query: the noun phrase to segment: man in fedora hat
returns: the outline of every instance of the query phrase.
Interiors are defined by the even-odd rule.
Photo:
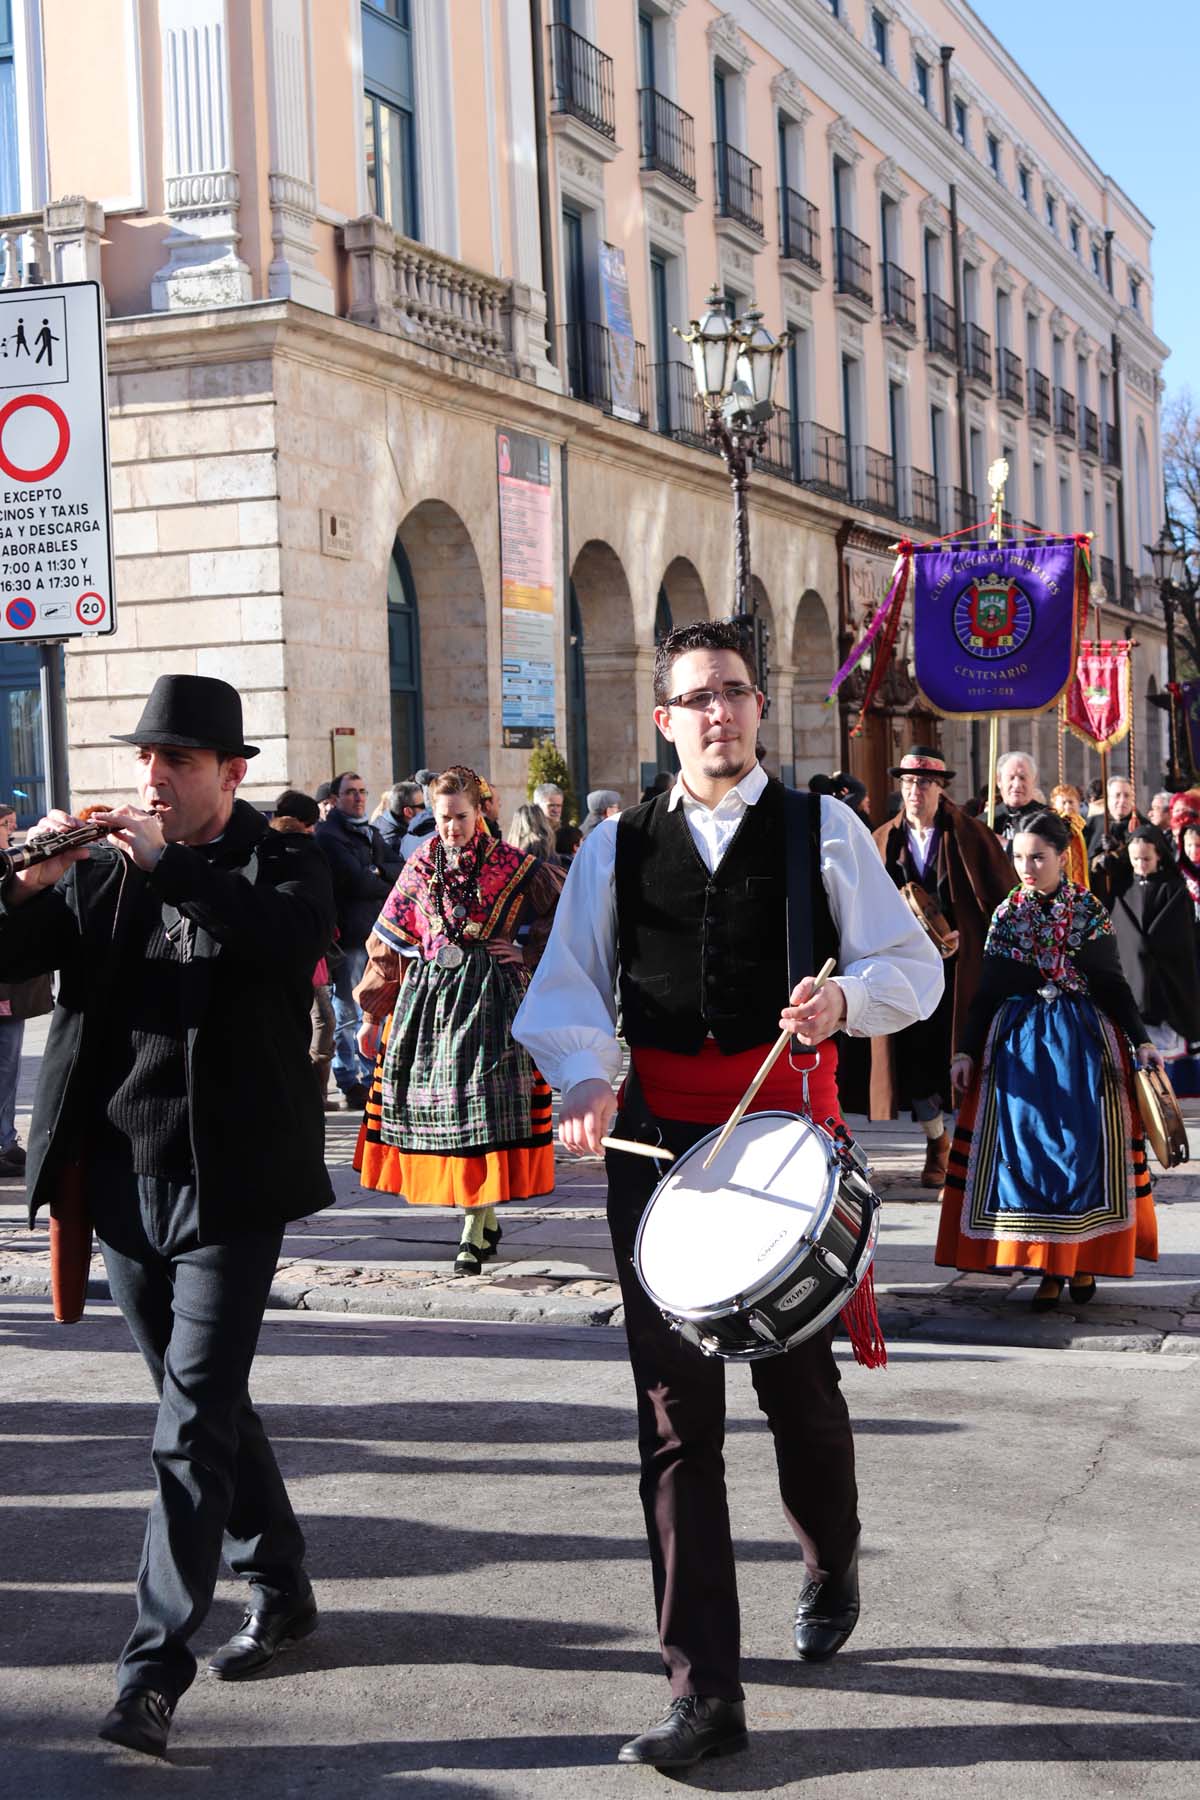
[[[161,1394],[152,1457],[157,1482],[137,1585],[137,1621],[118,1663],[116,1704],[99,1729],[105,1740],[163,1756],[175,1705],[194,1677],[197,1662],[188,1644],[210,1607],[223,1553],[251,1590],[241,1628],[209,1664],[225,1680],[251,1674],[315,1625],[316,1609],[303,1563],[304,1539],[246,1385],[286,1223],[332,1201],[323,1154],[323,1122],[307,1065],[312,971],[333,935],[334,905],[326,861],[310,837],[271,832],[261,814],[235,796],[257,747],[244,742],[240,695],[220,679],[176,674],[158,679],[134,731],[116,740],[132,746],[139,802],[92,816],[110,835],[12,875],[0,890],[0,980],[58,969],[60,985],[36,1099],[27,1170],[31,1222],[60,1189],[67,1166],[82,1164],[84,1190],[113,1293]],[[77,824],[67,813],[50,812],[38,831]]]
[[[935,1012],[892,1036],[872,1040],[870,1116],[892,1118],[903,1105],[921,1125],[928,1144],[921,1185],[939,1190],[945,1179],[950,1143],[943,1114],[951,1099],[949,1060],[980,977],[984,942],[993,911],[1014,885],[1012,869],[997,837],[982,822],[971,818],[946,797],[945,787],[955,774],[936,749],[914,744],[887,773],[900,784],[901,811],[872,833],[888,871],[899,888],[911,883],[928,892],[958,936],[958,951],[945,963],[946,988]]]

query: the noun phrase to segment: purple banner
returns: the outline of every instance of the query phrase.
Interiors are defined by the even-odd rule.
[[[935,712],[948,717],[988,717],[998,714],[1033,716],[1055,704],[1075,671],[1076,540],[1061,538],[1030,543],[968,544],[914,548],[912,581],[915,679],[924,698]]]
[[[1180,708],[1193,775],[1200,775],[1200,681],[1194,680],[1180,684],[1179,694]]]

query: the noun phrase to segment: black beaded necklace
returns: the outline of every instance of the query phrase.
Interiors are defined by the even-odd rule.
[[[434,846],[433,869],[430,884],[430,896],[450,942],[461,943],[465,935],[475,935],[467,930],[471,904],[479,900],[478,879],[482,861],[481,850],[484,839],[480,838],[468,849],[464,849],[454,861],[450,861],[440,837]]]

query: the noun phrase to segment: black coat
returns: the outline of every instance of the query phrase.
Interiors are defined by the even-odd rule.
[[[75,864],[55,887],[14,908],[0,900],[0,978],[15,982],[58,968],[60,982],[35,1101],[26,1166],[30,1219],[55,1196],[64,1165],[86,1157],[101,1121],[103,1078],[98,1065],[121,1022],[120,966],[128,926],[143,890],[180,915],[189,1125],[198,1192],[201,1241],[216,1242],[245,1231],[270,1228],[329,1204],[333,1198],[324,1161],[324,1124],[308,1057],[313,968],[330,941],[335,914],[328,868],[313,841],[305,835],[272,832],[256,809],[239,800],[219,846],[205,853],[172,843],[149,876],[108,845],[93,845],[88,860]]]
[[[1200,975],[1197,970],[1194,910],[1186,885],[1178,875],[1158,871],[1142,882],[1130,873],[1112,904],[1112,920],[1123,970],[1141,1014],[1149,1024],[1169,1026],[1189,1044],[1200,1038]]]
[[[333,885],[341,950],[363,947],[404,864],[397,851],[392,852],[374,825],[364,830],[351,824],[344,813],[335,808],[316,828],[315,838],[328,859]]]

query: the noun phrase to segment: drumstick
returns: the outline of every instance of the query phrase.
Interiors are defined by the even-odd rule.
[[[631,1140],[626,1140],[615,1137],[605,1136],[600,1139],[601,1145],[606,1148],[659,1160],[666,1161],[674,1160],[674,1154],[662,1147]]]
[[[707,1170],[726,1143],[794,1034],[790,1029],[782,1032],[732,1113],[702,1165],[702,1169]],[[809,998],[813,997],[823,986],[836,967],[835,958],[829,958],[816,976]]]

